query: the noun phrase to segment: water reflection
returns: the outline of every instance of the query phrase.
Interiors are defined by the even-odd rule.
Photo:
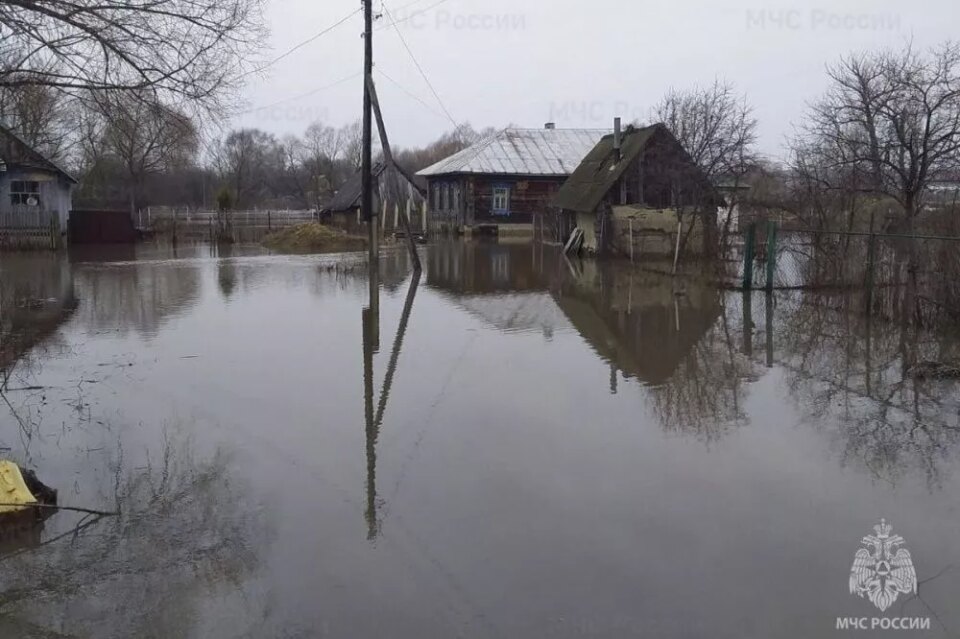
[[[376,474],[377,456],[377,442],[387,407],[403,344],[420,281],[421,273],[416,270],[411,276],[402,311],[379,393],[379,399],[374,410],[374,356],[379,349],[379,292],[377,287],[370,286],[370,303],[363,311],[364,410],[366,425],[366,504],[365,517],[368,529],[367,538],[373,541],[379,533],[380,525],[377,513],[380,504],[377,494]],[[368,275],[373,283],[377,280],[378,274],[374,272]]]
[[[128,263],[85,263],[75,271],[73,280],[77,297],[81,300],[78,312],[79,320],[92,331],[116,330],[123,334],[133,330],[145,336],[156,335],[165,320],[189,309],[198,299],[200,291],[200,276],[195,264],[173,260],[135,262],[133,267]]]
[[[52,337],[56,331],[73,313],[77,304],[70,264],[54,254],[44,253],[29,254],[0,254],[0,386],[7,386],[16,364],[32,349]]]
[[[572,261],[543,247],[475,242],[430,246],[423,278],[412,276],[405,251],[385,251],[375,278],[361,261],[336,257],[251,257],[244,247],[180,249],[181,259],[157,252],[110,264],[75,260],[24,270],[14,278],[24,292],[41,270],[51,298],[78,299],[79,309],[13,355],[45,364],[32,379],[49,397],[32,408],[36,436],[30,448],[19,446],[2,412],[0,441],[78,505],[120,506],[124,516],[72,532],[81,520],[60,514],[26,547],[0,561],[0,631],[108,636],[686,636],[760,636],[762,627],[784,636],[823,636],[837,616],[865,612],[846,599],[846,574],[857,539],[883,516],[894,522],[914,547],[925,601],[953,630],[958,579],[943,566],[960,562],[952,537],[960,405],[952,382],[918,381],[908,374],[912,361],[956,357],[959,342],[945,331],[925,333],[857,315],[842,296],[741,294],[606,263]],[[44,323],[3,314],[4,330]],[[66,352],[54,356],[43,346],[62,342]],[[930,614],[916,600],[905,614]],[[35,295],[7,292],[5,300]]]
[[[230,455],[219,449],[206,458],[199,455],[189,440],[166,440],[144,466],[119,457],[101,478],[112,483],[110,500],[122,514],[116,518],[58,516],[64,530],[30,550],[1,555],[0,629],[4,636],[51,636],[61,630],[72,636],[124,637],[180,637],[204,635],[200,606],[205,599],[200,593],[214,594],[225,603],[239,604],[245,596],[238,585],[257,567],[258,551],[269,537],[268,517],[242,518],[239,508],[247,488],[235,475]],[[261,623],[263,610],[250,609],[230,622],[233,630],[248,631]],[[72,498],[63,490],[61,497]]]
[[[825,431],[836,443],[843,463],[857,466],[878,479],[895,483],[914,470],[922,473],[931,488],[941,486],[943,466],[952,464],[960,447],[960,405],[954,381],[918,380],[909,373],[913,364],[923,361],[956,361],[960,351],[960,343],[949,333],[937,333],[858,315],[847,311],[848,305],[857,303],[846,296],[797,294],[780,297],[783,320],[776,323],[777,365],[784,369],[787,389],[810,423]]]

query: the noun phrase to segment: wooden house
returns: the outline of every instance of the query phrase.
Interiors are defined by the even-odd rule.
[[[716,228],[717,208],[723,204],[722,197],[663,123],[641,128],[629,126],[621,133],[618,118],[613,134],[605,136],[591,150],[558,192],[552,203],[555,208],[550,223],[544,223],[546,239],[563,242],[575,227],[583,233],[583,247],[590,252],[640,253],[670,254],[679,229],[686,239],[693,237],[696,244],[707,247]]]
[[[10,130],[0,125],[0,244],[11,245],[24,245],[36,240],[40,246],[59,245],[61,236],[66,233],[68,216],[72,207],[72,190],[77,181],[54,162],[26,143]]]
[[[406,212],[410,218],[411,230],[418,233],[426,232],[426,223],[424,212],[426,182],[401,167],[389,168],[384,162],[376,162],[371,169],[374,177],[373,200],[374,209],[378,212],[380,224],[385,232],[394,232],[402,229],[402,223],[399,217],[402,212]],[[321,221],[353,233],[365,232],[366,223],[361,216],[362,182],[362,173],[358,170],[336,193],[327,206],[320,211]]]
[[[594,129],[557,129],[549,122],[544,129],[504,129],[421,171],[417,175],[426,178],[429,187],[428,218],[432,231],[473,234],[486,232],[499,235],[532,232],[535,216],[546,211],[552,198],[586,155],[607,131]]]

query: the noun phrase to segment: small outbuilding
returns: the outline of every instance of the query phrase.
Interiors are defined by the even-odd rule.
[[[613,134],[604,136],[587,155],[553,199],[553,223],[544,226],[553,232],[552,240],[563,243],[575,228],[583,234],[582,246],[589,252],[656,255],[671,254],[678,234],[706,250],[715,235],[718,207],[723,205],[723,198],[665,125],[661,124],[640,128],[629,126],[621,132],[618,118]]]
[[[62,235],[66,233],[68,216],[72,207],[72,190],[77,181],[53,161],[26,143],[8,128],[0,125],[0,241],[6,244],[17,244],[36,239],[44,245],[52,238],[56,244]]]
[[[405,211],[409,217],[412,231],[417,232],[425,232],[424,206],[426,189],[426,181],[415,176],[398,165],[393,169],[383,162],[375,162],[372,168],[372,174],[374,178],[374,208],[380,217],[380,222],[384,231],[393,231],[402,230],[402,224],[399,218],[401,211]],[[321,221],[351,232],[359,232],[367,226],[361,215],[362,185],[362,173],[358,170],[336,193],[328,205],[320,211]]]

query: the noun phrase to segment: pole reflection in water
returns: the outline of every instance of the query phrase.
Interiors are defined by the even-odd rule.
[[[774,297],[771,291],[766,294],[765,308],[766,360],[766,364],[767,368],[773,368],[774,364],[774,351],[773,328],[774,302]]]
[[[367,470],[365,519],[367,523],[367,535],[369,540],[375,539],[379,533],[379,523],[377,517],[376,458],[376,446],[384,415],[417,290],[419,286],[421,271],[416,268],[412,274],[400,320],[394,340],[382,387],[375,412],[373,398],[373,356],[379,349],[379,315],[373,311],[379,304],[379,290],[370,285],[370,306],[363,309],[363,337],[364,389],[366,432],[366,456]]]

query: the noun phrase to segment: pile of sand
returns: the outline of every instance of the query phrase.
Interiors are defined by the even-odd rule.
[[[318,223],[313,222],[290,227],[270,234],[263,239],[263,245],[273,250],[284,252],[346,252],[363,250],[366,246],[366,239],[362,237],[349,235],[344,232]]]

